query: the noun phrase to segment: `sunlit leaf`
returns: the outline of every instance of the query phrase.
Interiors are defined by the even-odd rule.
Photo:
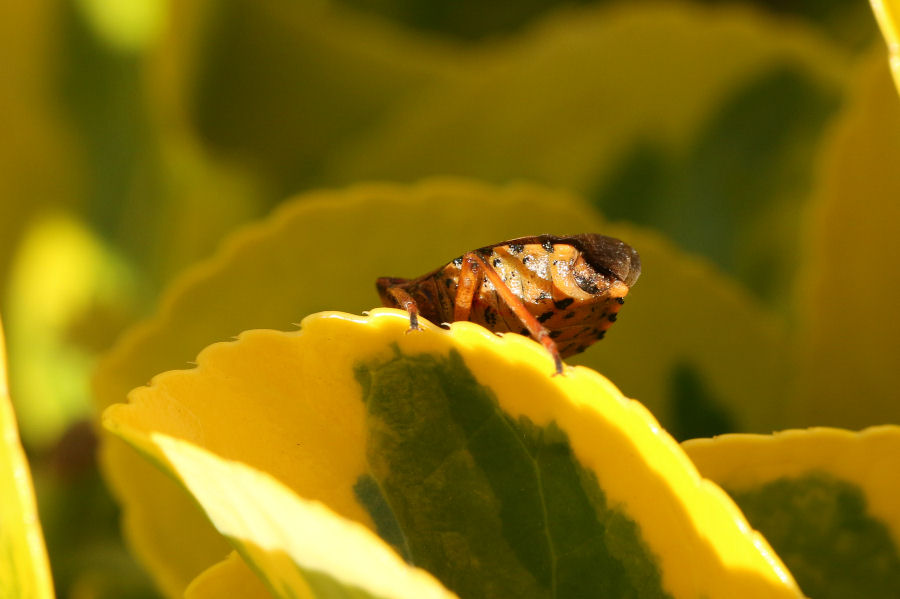
[[[2,325],[0,325],[0,596],[19,599],[52,599],[53,591],[51,577],[39,521],[27,462],[18,438],[16,422],[7,387],[6,362]]]
[[[900,3],[896,0],[870,0],[874,12],[889,50],[889,59],[896,86],[900,92]]]
[[[426,322],[421,333],[407,334],[407,313],[379,308],[366,317],[330,312],[307,317],[299,332],[248,331],[236,342],[211,345],[197,359],[197,369],[164,373],[130,395],[130,404],[110,407],[103,417],[108,427],[182,479],[214,523],[282,596],[295,587],[288,561],[267,569],[261,562],[284,549],[317,597],[324,582],[308,571],[332,572],[307,560],[333,560],[375,586],[394,570],[380,559],[355,554],[317,513],[301,513],[257,473],[262,470],[302,497],[323,502],[336,513],[374,529],[406,559],[424,568],[462,596],[515,597],[583,597],[602,588],[616,596],[669,597],[799,597],[788,573],[717,487],[701,480],[686,457],[641,404],[625,399],[610,382],[589,369],[577,368],[554,378],[551,358],[539,344],[517,335],[497,336],[472,323],[455,323],[448,332]],[[405,584],[385,585],[404,596],[417,596]],[[248,466],[214,462],[205,451]]]
[[[216,527],[229,539],[260,574],[276,597],[409,598],[452,598],[452,594],[443,589],[431,576],[406,564],[380,539],[365,527],[341,518],[320,503],[304,500],[271,476],[240,463],[226,460],[193,444],[157,433],[145,437],[143,431],[119,430],[136,446],[156,457],[192,493]]]
[[[900,426],[881,426],[856,433],[835,429],[793,430],[769,436],[735,435],[686,442],[683,446],[702,474],[722,485],[743,510],[751,524],[763,533],[791,570],[806,595],[823,599],[841,599],[847,597],[887,598],[895,596],[900,584],[900,486],[896,474],[900,466]]]

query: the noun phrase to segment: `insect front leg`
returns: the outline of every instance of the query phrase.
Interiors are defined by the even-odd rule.
[[[495,270],[476,253],[470,252],[463,257],[464,265],[469,261],[474,262],[493,285],[500,297],[527,329],[532,337],[546,348],[553,358],[556,370],[554,374],[563,374],[563,364],[555,341],[550,337],[550,333],[525,306],[519,297],[514,294]],[[457,299],[457,310],[459,304]]]
[[[407,332],[419,330],[418,321],[418,307],[415,301],[407,291],[400,287],[390,279],[378,279],[377,284],[378,288],[393,299],[399,306],[408,312],[410,319],[410,326]]]

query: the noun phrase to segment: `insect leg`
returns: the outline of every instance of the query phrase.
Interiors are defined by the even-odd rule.
[[[563,374],[563,364],[556,344],[550,336],[549,331],[530,313],[522,302],[503,281],[499,274],[476,253],[469,253],[464,256],[464,263],[470,260],[480,266],[484,274],[493,285],[500,297],[528,330],[532,337],[544,346],[552,356],[556,370],[555,374]]]
[[[471,312],[472,304],[475,292],[479,289],[482,283],[484,275],[484,271],[479,265],[477,261],[471,258],[472,254],[468,254],[463,257],[463,262],[458,279],[457,290],[454,307],[454,321],[467,321]]]
[[[419,330],[418,323],[418,308],[414,299],[403,289],[399,287],[387,287],[385,291],[389,295],[404,309],[409,313],[410,321],[410,326],[407,332]]]

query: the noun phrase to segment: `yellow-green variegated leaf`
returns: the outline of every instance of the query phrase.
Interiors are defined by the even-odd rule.
[[[790,569],[805,594],[818,599],[842,599],[847,597],[894,598],[900,588],[900,499],[900,426],[880,426],[858,433],[837,429],[790,430],[770,436],[752,435],[728,435],[713,439],[692,440],[683,444],[685,449],[702,474],[724,487],[741,508],[752,525],[763,533]]]
[[[99,408],[123,401],[128,391],[162,371],[185,367],[204,346],[253,328],[285,328],[310,313],[333,308],[357,313],[379,304],[373,283],[377,276],[416,277],[468,250],[508,238],[544,232],[597,231],[624,239],[640,250],[645,270],[608,337],[576,360],[612,377],[629,397],[639,397],[679,439],[735,431],[764,432],[778,426],[784,404],[781,392],[786,370],[784,332],[735,286],[703,262],[686,256],[657,236],[637,228],[604,223],[574,198],[545,188],[520,184],[497,188],[462,180],[438,179],[410,186],[373,184],[307,194],[287,204],[267,221],[236,234],[215,257],[191,270],[168,290],[157,316],[130,331],[100,364],[94,380]],[[117,440],[106,440],[102,453],[106,471],[124,509],[125,531],[136,551],[169,596],[180,596],[188,583],[225,554],[223,542],[174,484],[140,461]],[[191,544],[182,543],[179,531],[190,531]]]
[[[27,461],[18,437],[16,422],[7,387],[6,362],[2,324],[0,324],[0,596],[19,599],[51,599],[53,595],[52,581],[42,535]]]
[[[798,296],[797,310],[801,318],[797,339],[798,360],[794,426],[831,426],[857,428],[886,423],[900,423],[900,403],[896,399],[900,384],[900,320],[896,317],[900,299],[900,279],[897,275],[900,253],[900,105],[881,49],[862,63],[853,83],[853,100],[837,126],[822,160],[820,190],[810,212],[805,269]]]
[[[870,0],[874,12],[888,47],[890,64],[896,87],[900,92],[900,2],[896,0]]]
[[[336,580],[379,597],[417,597],[410,581],[389,585],[390,576],[413,576],[396,555],[378,557],[387,547],[366,534],[370,528],[407,561],[427,570],[451,590],[465,597],[587,597],[602,591],[616,597],[801,597],[789,573],[718,487],[700,478],[688,458],[641,404],[625,398],[609,381],[590,369],[576,368],[554,377],[552,360],[541,346],[519,335],[497,336],[472,323],[454,323],[449,331],[426,322],[422,331],[409,335],[407,313],[379,308],[366,317],[328,311],[305,318],[299,331],[248,330],[235,341],[206,347],[193,370],[166,372],[130,394],[128,404],[107,408],[104,424],[182,481],[216,526],[280,597],[309,587],[312,597],[324,597]]]
[[[338,2],[284,2],[277,0],[186,0],[171,4],[162,43],[158,43],[149,61],[150,91],[164,123],[176,122],[189,130],[196,131],[221,154],[239,157],[279,194],[307,187],[321,179],[322,162],[349,140],[372,127],[382,115],[434,83],[449,78],[457,69],[454,48],[357,12]]]
[[[178,480],[198,502],[211,521],[261,577],[276,597],[293,598],[452,599],[453,595],[425,572],[407,565],[386,543],[365,527],[341,517],[320,502],[303,499],[272,476],[239,462],[228,460],[182,439],[136,427],[118,424],[114,419],[111,424],[114,430],[147,455]],[[254,593],[259,588],[245,582],[231,589],[231,595],[240,589]]]

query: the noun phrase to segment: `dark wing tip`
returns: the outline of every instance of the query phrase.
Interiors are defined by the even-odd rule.
[[[584,234],[572,236],[579,241],[583,257],[596,269],[608,272],[625,283],[629,288],[638,280],[641,270],[641,261],[638,252],[629,245],[618,239],[597,234]]]

